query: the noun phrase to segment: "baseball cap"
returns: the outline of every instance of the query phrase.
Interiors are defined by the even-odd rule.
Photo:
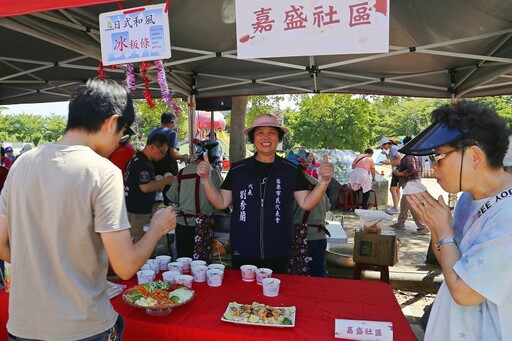
[[[161,116],[161,123],[164,124],[170,123],[176,120],[176,115],[172,112],[163,112]]]
[[[242,133],[247,134],[253,129],[259,127],[276,127],[286,134],[290,131],[285,127],[281,125],[281,124],[275,116],[269,114],[265,114],[257,117],[256,118],[251,126],[244,129]]]
[[[7,146],[6,148],[5,146],[5,151],[6,153],[11,152],[13,152],[13,148],[11,146]]]
[[[389,138],[385,137],[381,139],[379,144],[379,148],[382,148],[382,145],[385,144],[392,144],[392,142]]]

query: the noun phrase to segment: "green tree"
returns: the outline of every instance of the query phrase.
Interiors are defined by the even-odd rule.
[[[291,131],[291,138],[294,144],[302,145],[309,148],[350,149],[363,152],[374,136],[372,123],[377,119],[376,109],[366,97],[357,97],[349,95],[333,94],[320,94],[304,96],[299,104],[300,108],[298,112],[288,115],[287,123]]]

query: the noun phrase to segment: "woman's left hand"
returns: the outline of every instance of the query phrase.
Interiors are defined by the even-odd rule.
[[[440,231],[446,229],[450,231],[452,230],[452,216],[450,207],[445,203],[443,197],[439,196],[437,200],[426,191],[418,193],[406,195],[406,199],[410,205],[412,209],[425,224],[433,231]]]
[[[323,158],[323,162],[318,169],[318,172],[320,183],[329,183],[332,178],[333,178],[334,172],[334,166],[330,163],[328,161],[328,157],[326,153]]]

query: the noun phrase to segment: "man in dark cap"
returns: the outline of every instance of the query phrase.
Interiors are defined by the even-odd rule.
[[[433,165],[435,177],[443,189],[450,193],[462,192],[453,213],[440,195],[436,200],[427,191],[406,195],[411,207],[430,228],[435,255],[442,268],[444,280],[435,300],[426,330],[425,340],[453,340],[457,339],[476,340],[507,340],[512,334],[512,262],[512,250],[510,246],[512,241],[512,175],[504,171],[503,160],[508,148],[510,134],[503,119],[492,109],[484,107],[475,102],[462,102],[444,106],[432,112],[433,124],[403,147],[399,152],[415,155],[429,155]]]
[[[155,134],[162,134],[166,136],[168,140],[168,153],[160,160],[154,162],[155,175],[165,177],[166,173],[170,173],[175,176],[178,172],[178,166],[177,161],[185,161],[189,158],[187,154],[181,155],[178,149],[178,137],[176,132],[177,128],[177,116],[172,112],[164,112],[161,116],[161,126],[152,130],[148,137],[149,141]],[[169,205],[169,201],[165,194],[171,186],[169,185],[164,187],[162,193],[164,193],[163,199],[165,205]]]

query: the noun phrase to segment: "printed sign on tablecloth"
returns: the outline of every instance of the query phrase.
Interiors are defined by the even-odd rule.
[[[254,0],[236,0],[237,55],[239,59],[271,57],[374,53],[389,52],[389,0],[304,0],[282,1]]]
[[[102,59],[103,65],[107,65],[166,59],[171,57],[171,49],[168,14],[165,10],[165,4],[161,4],[104,13],[100,14],[99,18]]]

